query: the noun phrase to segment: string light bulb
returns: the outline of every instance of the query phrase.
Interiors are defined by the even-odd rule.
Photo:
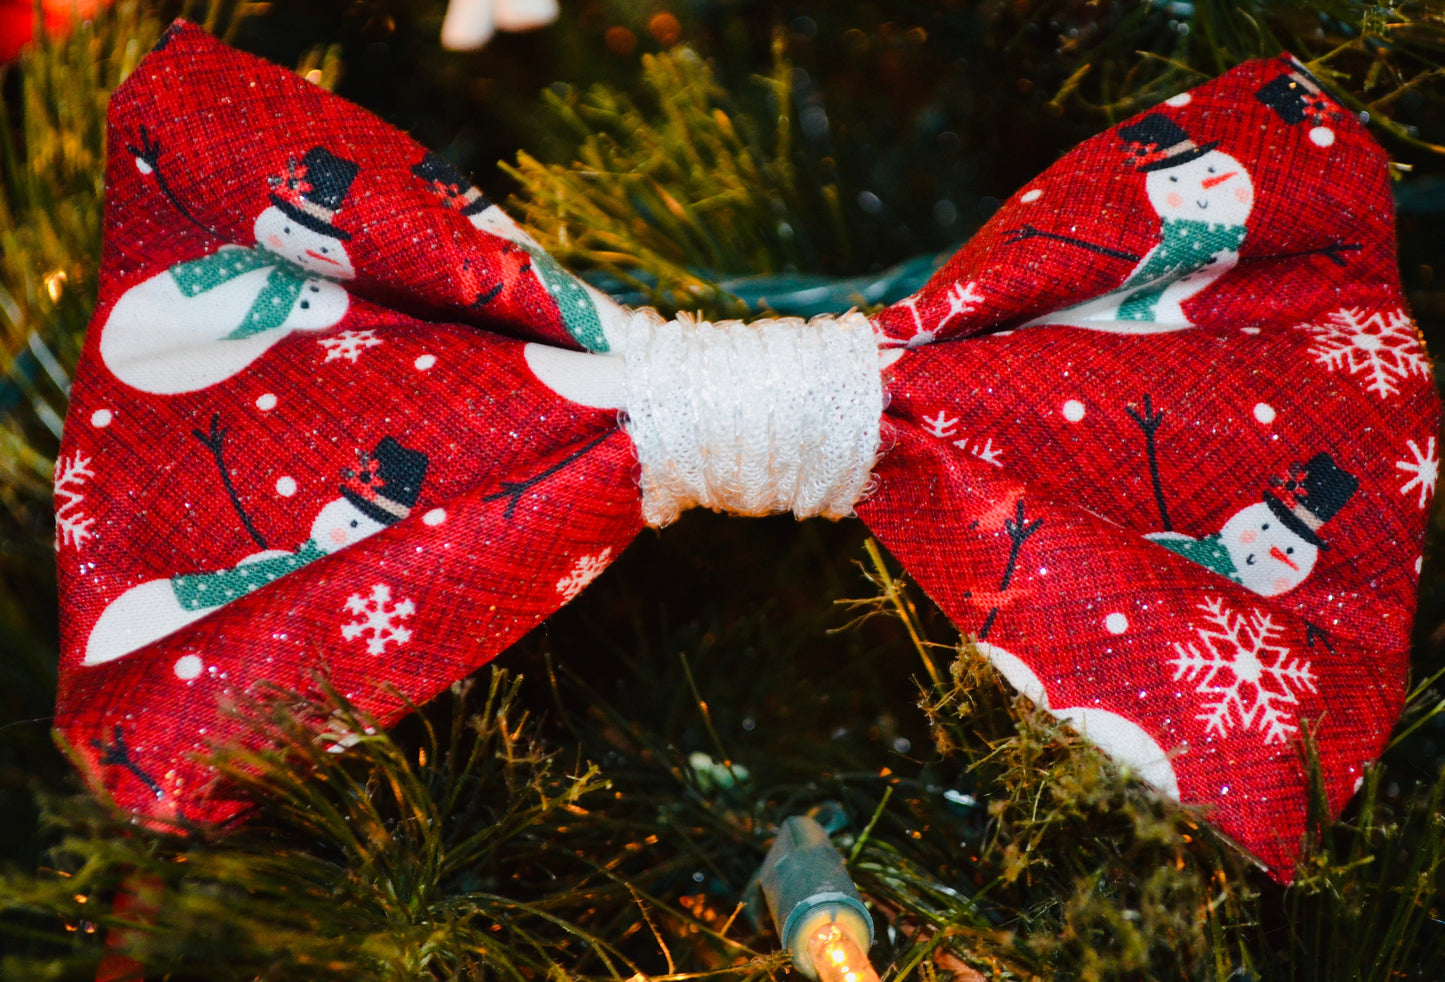
[[[790,951],[794,965],[805,977],[823,982],[878,982],[879,977],[865,955],[873,940],[872,919],[824,827],[808,816],[792,816],[784,822],[756,878],[784,947]]]
[[[816,972],[819,982],[879,982],[879,977],[865,954],[847,931],[836,922],[825,922],[807,936],[806,949]],[[797,965],[796,953],[793,959]]]

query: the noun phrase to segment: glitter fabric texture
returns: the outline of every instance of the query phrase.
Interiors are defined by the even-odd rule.
[[[1021,189],[919,294],[873,317],[884,359],[883,452],[856,513],[1011,682],[1167,793],[1197,805],[1280,878],[1287,878],[1304,830],[1306,799],[1298,737],[1315,733],[1333,810],[1341,809],[1385,741],[1402,703],[1423,532],[1438,473],[1438,405],[1427,359],[1401,298],[1384,152],[1292,59],[1252,62],[1089,140]],[[386,723],[482,665],[586,586],[644,525],[633,450],[610,381],[634,318],[574,279],[441,159],[360,109],[180,23],[113,97],[102,283],[56,472],[64,640],[57,726],[120,804],[145,815],[221,821],[245,809],[193,756],[246,731],[226,708],[266,684],[307,692],[319,676]]]

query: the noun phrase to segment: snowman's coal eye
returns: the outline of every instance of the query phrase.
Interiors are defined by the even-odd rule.
[[[329,252],[329,248],[323,246],[320,250],[321,254],[326,254]]]
[[[359,527],[359,522],[353,519],[350,523],[350,527],[355,528]]]
[[[1267,530],[1270,528],[1270,524],[1267,522],[1261,525],[1261,531]]]
[[[1214,166],[1210,166],[1207,168],[1208,172],[1212,174],[1216,172]]]
[[[284,233],[288,235],[291,234],[291,229],[288,225],[283,228]]]
[[[314,284],[309,287],[311,293],[319,293],[319,286]]]
[[[1286,554],[1293,554],[1294,550],[1293,547],[1289,547],[1285,550]]]
[[[309,300],[302,300],[298,306],[302,309],[309,309],[310,305]]]
[[[1179,181],[1178,180],[1177,176],[1173,176],[1171,175],[1169,179],[1171,183],[1176,183]]]

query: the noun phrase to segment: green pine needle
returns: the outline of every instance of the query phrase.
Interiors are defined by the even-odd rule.
[[[812,245],[801,240],[806,227],[822,228],[827,248],[836,248],[832,234],[841,227],[836,188],[829,184],[806,195],[798,184],[793,164],[792,69],[777,44],[772,74],[756,80],[764,92],[765,116],[742,111],[719,84],[707,62],[687,47],[643,57],[641,86],[648,109],[608,86],[595,86],[582,95],[570,89],[544,94],[545,106],[576,143],[571,163],[547,165],[520,151],[515,167],[502,165],[522,188],[509,207],[564,265],[603,270],[648,293],[652,304],[666,311],[706,308],[715,316],[740,314],[742,309],[716,286],[716,272],[773,273],[805,263]],[[824,225],[807,218],[830,215]],[[638,279],[639,270],[653,279]]]

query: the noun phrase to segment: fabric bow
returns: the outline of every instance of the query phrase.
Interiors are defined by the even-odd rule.
[[[921,292],[873,317],[728,334],[795,349],[779,380],[844,336],[865,381],[817,417],[874,415],[872,446],[837,451],[857,490],[819,491],[812,512],[856,513],[1013,684],[1171,796],[1199,805],[1278,876],[1288,877],[1306,821],[1306,777],[1297,738],[1314,734],[1332,809],[1341,809],[1382,747],[1403,700],[1421,541],[1436,480],[1438,408],[1428,360],[1400,297],[1384,154],[1290,57],[1251,63],[1090,139],[1020,190]],[[64,643],[57,726],[117,803],[150,816],[222,821],[245,809],[197,758],[214,742],[244,738],[230,706],[263,683],[310,691],[318,674],[384,723],[473,671],[578,593],[642,529],[662,466],[644,448],[638,404],[656,398],[662,426],[677,393],[638,391],[638,332],[664,346],[702,331],[622,309],[572,277],[450,166],[367,112],[179,23],[112,98],[103,273],[98,306],[77,374],[56,481]]]

